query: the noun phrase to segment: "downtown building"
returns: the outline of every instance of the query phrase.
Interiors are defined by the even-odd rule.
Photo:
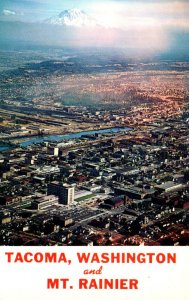
[[[47,190],[47,194],[49,195],[53,195],[58,196],[60,204],[69,205],[73,203],[74,199],[75,191],[75,187],[71,185],[60,183],[55,181],[48,184]]]

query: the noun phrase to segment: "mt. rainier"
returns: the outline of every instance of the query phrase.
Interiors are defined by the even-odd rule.
[[[57,25],[69,26],[78,27],[93,27],[101,25],[94,19],[88,15],[84,12],[79,9],[75,8],[76,9],[71,9],[62,11],[58,16],[49,18],[44,21],[44,23],[48,24]]]

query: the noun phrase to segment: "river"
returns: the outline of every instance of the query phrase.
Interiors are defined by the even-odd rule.
[[[36,136],[20,138],[15,138],[15,140],[19,140],[18,146],[25,147],[29,146],[33,144],[36,144],[47,141],[58,142],[66,140],[70,140],[80,138],[83,136],[87,136],[97,134],[102,134],[115,133],[127,131],[131,130],[131,128],[123,127],[125,128],[118,127],[114,127],[116,128],[110,128],[97,130],[93,130],[81,132],[73,133],[66,135],[52,135],[40,136]],[[1,147],[0,145],[0,152],[3,152],[8,150],[12,148],[9,146],[2,145]],[[14,139],[10,139],[13,141],[14,141]]]

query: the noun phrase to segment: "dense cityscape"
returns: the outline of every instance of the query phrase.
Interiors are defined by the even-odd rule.
[[[134,63],[126,57],[121,59],[116,55],[112,58],[99,53],[91,56],[87,53],[67,58],[61,59],[65,54],[58,50],[53,52],[57,59],[52,60],[52,53],[33,51],[22,51],[20,57],[17,52],[1,52],[2,62],[1,67],[0,142],[0,245],[7,245],[125,245],[189,245],[188,213],[189,203],[188,134],[188,62],[167,61],[159,59],[147,61],[139,60]],[[12,66],[7,68],[7,61],[13,59]]]

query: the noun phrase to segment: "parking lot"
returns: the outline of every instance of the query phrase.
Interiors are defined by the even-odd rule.
[[[61,214],[61,215],[66,217],[71,218],[76,222],[85,221],[94,217],[100,216],[101,215],[106,213],[102,210],[92,209],[85,207],[79,207],[69,208],[65,209],[64,207],[62,208],[60,207],[50,212],[50,215],[56,215]]]

